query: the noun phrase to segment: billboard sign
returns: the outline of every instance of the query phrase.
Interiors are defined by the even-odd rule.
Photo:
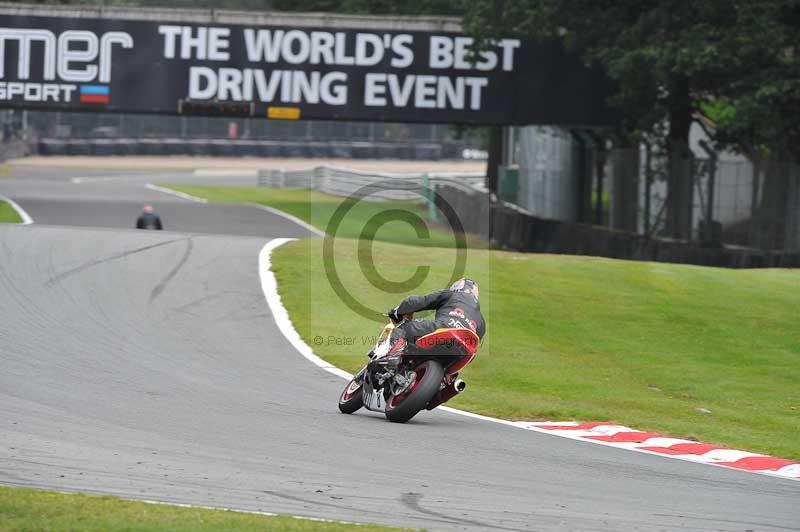
[[[591,126],[612,124],[616,115],[604,105],[612,86],[601,72],[589,69],[557,44],[540,44],[512,38],[499,39],[478,54],[472,53],[472,38],[452,32],[395,31],[219,24],[187,24],[138,20],[0,15],[0,105],[9,107],[116,112],[258,116],[277,119],[324,119],[480,124],[554,124]]]

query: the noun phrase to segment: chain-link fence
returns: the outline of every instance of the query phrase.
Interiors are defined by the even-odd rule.
[[[699,152],[678,157],[648,145],[625,149],[615,148],[587,132],[565,130],[557,128],[528,127],[519,129],[512,162],[518,169],[517,204],[535,216],[556,220],[602,225],[654,237],[669,237],[715,245],[743,246],[767,250],[800,251],[800,164],[771,161],[751,161],[743,157],[714,151],[701,140]]]
[[[329,121],[295,121],[199,116],[166,116],[99,113],[42,112],[28,112],[28,122],[39,136],[57,138],[163,138],[167,137],[194,138],[272,140],[313,140],[318,141],[343,140],[371,142],[444,141],[456,142],[472,148],[479,148],[477,140],[446,125],[394,123]]]
[[[482,139],[472,131],[454,128],[450,125],[370,122],[269,120],[262,118],[248,118],[197,116],[160,116],[102,113],[28,112],[17,112],[15,116],[25,116],[24,135],[37,141],[39,152],[44,155],[212,155],[278,157],[307,157],[463,159],[482,153]]]

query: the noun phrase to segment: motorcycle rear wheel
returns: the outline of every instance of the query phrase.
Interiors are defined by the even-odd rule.
[[[359,378],[362,374],[364,370],[362,370],[348,382],[348,384],[345,388],[340,396],[338,404],[339,409],[342,413],[351,414],[360,409],[363,405],[363,383],[359,383]]]
[[[439,390],[444,376],[443,366],[437,360],[427,360],[414,368],[417,377],[410,389],[397,396],[390,397],[385,408],[385,415],[390,422],[405,423],[415,416],[419,411],[423,410]]]

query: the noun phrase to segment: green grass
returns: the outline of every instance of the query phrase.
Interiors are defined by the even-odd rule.
[[[454,247],[456,242],[451,230],[443,225],[429,223],[426,208],[418,202],[406,201],[355,201],[304,189],[284,189],[260,187],[162,184],[162,186],[216,202],[237,203],[257,203],[284,211],[326,232],[330,231],[328,225],[337,209],[344,204],[351,207],[344,217],[334,236],[345,238],[360,238],[367,222],[377,216],[376,221],[380,221],[383,216],[392,216],[392,211],[399,211],[418,217],[414,223],[396,220],[383,224],[374,235],[374,240],[426,247]],[[477,238],[467,234],[467,244],[472,247],[487,247]]]
[[[487,336],[476,361],[462,373],[469,386],[466,393],[452,401],[453,406],[509,419],[614,421],[641,429],[795,459],[800,458],[800,312],[800,270],[736,270],[582,257],[469,250],[467,273],[480,282],[482,304],[487,320]],[[296,241],[275,251],[274,265],[282,297],[301,336],[325,359],[353,372],[364,363],[369,336],[377,334],[380,324],[359,316],[340,301],[325,278],[321,238]],[[430,276],[414,293],[442,288],[450,280],[454,250],[429,248],[422,256],[418,248],[376,242],[373,256],[379,273],[391,281],[406,278],[420,265],[431,265]],[[346,291],[377,311],[391,308],[404,294],[390,294],[379,284],[375,288],[363,276],[354,240],[337,239],[333,261]]]
[[[11,206],[7,201],[0,200],[0,223],[21,223],[22,221],[18,214]]]
[[[353,525],[300,519],[283,516],[268,516],[221,510],[199,509],[165,505],[157,505],[120,499],[116,497],[58,493],[36,489],[0,487],[0,532],[46,530],[71,531],[106,531],[110,530],[191,532],[200,531],[250,531],[254,530],[273,531],[344,531],[353,529]],[[360,531],[386,531],[399,529],[378,526],[364,525],[355,528]]]

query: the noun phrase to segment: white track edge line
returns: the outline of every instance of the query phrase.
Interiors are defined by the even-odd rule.
[[[17,213],[22,220],[21,225],[29,225],[34,223],[34,221],[30,215],[17,203],[12,199],[2,195],[0,195],[0,199],[8,203]]]
[[[292,215],[278,209],[260,204],[251,202],[246,202],[245,205],[259,209],[281,217],[290,221],[302,227],[317,236],[325,236],[324,232],[302,220]],[[148,183],[144,186],[149,189],[172,195],[201,203],[208,203],[207,199],[195,196],[168,188]]]
[[[324,232],[302,220],[292,215],[278,209],[257,203],[248,202],[244,204],[257,208],[284,218],[291,221],[318,236],[325,236],[325,232]]]
[[[220,506],[197,505],[189,503],[172,502],[128,497],[112,493],[110,495],[118,499],[129,502],[138,502],[146,504],[169,506],[184,508],[223,511],[242,514],[260,515],[270,517],[286,517],[299,520],[340,524],[355,526],[372,526],[376,523],[362,523],[332,519],[279,513],[257,510],[251,510]],[[19,488],[31,489],[56,493],[64,495],[78,495],[101,496],[107,492],[84,492],[77,489],[72,491],[68,491],[39,486],[8,484],[0,483],[0,486]]]
[[[293,325],[286,309],[283,304],[277,289],[277,281],[271,267],[271,254],[274,249],[297,239],[291,238],[276,238],[266,243],[262,248],[259,254],[259,272],[262,290],[272,313],[274,319],[279,329],[284,336],[301,355],[322,369],[342,378],[351,379],[351,374],[332,365],[315,354],[310,346],[304,342]]]
[[[293,519],[320,522],[342,524],[354,526],[371,526],[375,523],[361,523],[316,517],[287,514],[283,514],[258,510],[249,510],[218,506],[196,505],[188,503],[182,503],[143,499],[131,499],[123,497],[117,497],[127,501],[156,505],[173,506],[185,508],[223,511],[244,514],[259,515],[271,517],[288,517]]]
[[[192,170],[192,175],[199,177],[258,177],[259,173],[258,169],[250,169],[234,170],[224,169],[202,168]]]
[[[204,204],[209,203],[207,199],[194,196],[189,194],[164,187],[163,187],[150,183],[145,184],[145,188],[178,197],[184,199]]]
[[[277,290],[277,281],[271,267],[271,254],[274,249],[298,239],[292,238],[277,238],[267,242],[262,248],[259,254],[258,266],[262,290],[275,321],[283,335],[301,355],[319,367],[332,374],[345,379],[352,379],[352,374],[334,366],[315,354],[310,346],[303,341],[293,324]],[[773,471],[767,470],[757,471],[734,468],[710,462],[697,461],[684,455],[667,455],[645,449],[622,447],[612,442],[585,439],[580,436],[565,434],[556,434],[551,430],[536,427],[530,422],[511,421],[487,416],[440,405],[437,409],[454,414],[512,427],[569,439],[595,445],[605,446],[659,457],[712,466],[731,471],[731,470],[762,475],[796,481],[800,479],[780,475]]]

